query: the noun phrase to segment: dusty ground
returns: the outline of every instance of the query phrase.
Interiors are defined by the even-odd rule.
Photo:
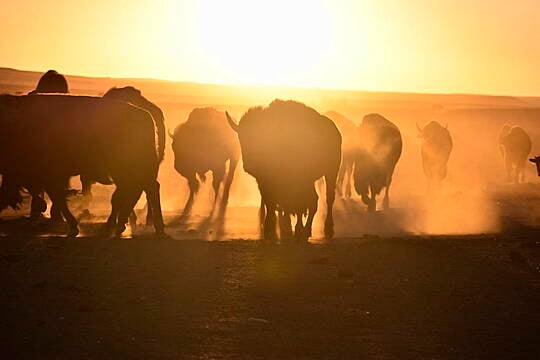
[[[134,238],[106,239],[96,236],[98,225],[91,223],[82,226],[87,235],[73,240],[53,235],[39,235],[40,229],[32,229],[26,220],[8,218],[0,223],[4,235],[0,242],[0,279],[3,289],[0,293],[0,354],[2,358],[92,358],[151,359],[157,358],[230,359],[250,358],[291,359],[367,358],[372,359],[477,359],[531,359],[540,357],[540,229],[509,221],[502,233],[461,236],[371,235],[313,244],[265,244],[251,240],[215,241],[195,240],[201,233],[171,228],[172,238],[158,238],[144,234]],[[247,210],[231,209],[230,216],[241,223]]]

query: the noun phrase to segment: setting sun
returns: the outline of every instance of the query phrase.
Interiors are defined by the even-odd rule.
[[[269,2],[259,2],[246,0],[216,1],[201,1],[197,9],[197,21],[199,41],[203,51],[210,59],[212,70],[218,73],[221,81],[260,85],[267,84],[278,85],[295,83],[304,84],[315,77],[317,71],[323,64],[325,55],[330,49],[330,21],[328,13],[320,1],[292,1],[281,0]]]

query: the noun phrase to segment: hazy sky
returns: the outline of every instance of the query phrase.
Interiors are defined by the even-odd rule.
[[[123,77],[147,77],[201,82],[309,86],[369,90],[540,95],[540,0],[268,0],[200,0],[196,1],[162,0],[93,0],[89,1],[63,0],[2,1],[0,16],[0,66],[43,71],[51,68],[70,74]]]

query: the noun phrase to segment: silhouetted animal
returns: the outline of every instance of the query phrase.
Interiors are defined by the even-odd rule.
[[[342,136],[342,159],[340,169],[337,180],[336,189],[338,195],[346,199],[350,198],[352,193],[351,191],[355,153],[356,127],[352,121],[344,116],[334,111],[331,111],[323,114],[332,120],[336,125]]]
[[[530,161],[536,165],[537,171],[538,176],[540,176],[540,156],[536,156],[535,158],[532,158],[528,160]]]
[[[49,70],[41,76],[35,89],[28,94],[33,95],[40,93],[44,94],[49,93],[69,93],[67,81],[63,75],[54,70]],[[33,189],[32,193],[31,214],[30,214],[32,218],[36,218],[42,216],[42,214],[47,209],[47,205],[44,199],[43,192],[38,189]],[[55,208],[51,208],[51,217],[57,220],[62,217]]]
[[[154,120],[157,132],[157,139],[159,160],[160,162],[164,159],[165,139],[165,122],[162,110],[157,106],[142,96],[141,91],[131,86],[125,86],[127,87],[117,88],[115,87],[108,90],[103,96],[103,98],[108,99],[124,101],[136,106],[149,112],[152,116]],[[82,192],[85,198],[85,203],[83,207],[87,209],[92,196],[91,189],[94,179],[89,179],[84,176],[81,177],[82,188]],[[147,216],[147,225],[151,223],[152,217],[151,209],[149,206]]]
[[[392,180],[393,173],[402,151],[402,141],[401,134],[397,126],[379,114],[370,114],[365,116],[357,128],[354,177],[356,190],[361,197],[363,202],[367,205],[370,212],[376,210],[376,197],[385,187],[385,193],[383,203],[384,210],[389,208],[389,190]]]
[[[54,70],[48,70],[39,80],[35,90],[31,91],[29,95],[40,93],[68,93],[68,85],[67,81],[64,76],[60,74]]]
[[[131,86],[125,86],[127,87],[118,88],[114,87],[108,90],[103,96],[103,98],[119,100],[130,103],[147,111],[151,114],[155,122],[157,132],[159,161],[161,162],[164,157],[166,139],[165,126],[165,120],[163,112],[159,107],[142,96],[141,91]]]
[[[325,237],[330,238],[334,235],[332,210],[335,197],[335,187],[341,159],[341,135],[335,124],[329,119],[303,104],[293,101],[274,100],[268,107],[256,107],[249,110],[243,115],[238,125],[228,116],[229,124],[238,134],[242,151],[244,170],[256,178],[261,195],[261,219],[264,218],[263,232],[266,239],[274,239],[276,235],[276,211],[289,218],[292,213],[297,217],[295,236],[300,239],[306,239],[311,236],[313,219],[316,212],[318,197],[313,183],[323,176],[325,176],[327,212],[324,229]],[[307,214],[305,227],[302,217]],[[290,224],[290,219],[284,223]]]
[[[124,102],[93,97],[61,95],[41,95],[23,96],[1,95],[0,100],[0,171],[17,179],[19,184],[29,184],[30,188],[44,188],[67,221],[70,236],[78,235],[77,221],[67,207],[65,185],[70,176],[82,174],[106,183],[112,179],[117,186],[111,200],[112,208],[107,224],[109,228],[116,226],[116,234],[122,233],[130,213],[143,190],[147,192],[149,201],[154,209],[154,224],[157,232],[164,232],[159,197],[159,184],[156,179],[159,163],[156,145],[154,120],[148,112]],[[12,151],[20,147],[26,151]]]
[[[183,215],[186,216],[190,214],[194,199],[200,187],[200,183],[205,181],[207,172],[211,171],[213,175],[213,185],[215,197],[214,205],[218,198],[220,186],[223,182],[223,192],[221,204],[222,211],[226,207],[231,186],[240,155],[240,151],[237,134],[228,126],[225,113],[211,108],[196,108],[190,113],[186,122],[178,125],[171,136],[172,140],[172,147],[175,157],[174,164],[175,170],[187,179],[190,193],[188,200],[184,208]],[[229,161],[228,171],[226,167],[227,161]]]
[[[438,187],[442,181],[447,177],[447,165],[453,146],[452,139],[450,133],[446,127],[441,126],[441,124],[435,121],[430,121],[422,130],[417,123],[418,135],[422,139],[421,152],[423,168],[424,173],[428,181],[428,188],[430,190],[433,182]]]
[[[527,158],[531,151],[531,140],[527,133],[519,126],[512,126],[504,125],[499,136],[499,147],[504,160],[507,174],[507,180],[515,183],[524,182],[524,169]]]

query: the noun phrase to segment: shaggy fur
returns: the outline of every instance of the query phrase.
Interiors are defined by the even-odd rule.
[[[82,174],[95,179],[112,178],[117,187],[112,199],[112,209],[108,224],[115,227],[119,235],[125,228],[128,216],[143,190],[149,194],[149,201],[155,209],[154,218],[157,233],[164,231],[159,200],[159,184],[156,179],[159,161],[155,140],[155,129],[153,120],[149,113],[127,103],[94,97],[61,95],[44,95],[20,96],[2,95],[0,99],[0,168],[2,173],[14,177],[19,184],[28,184],[30,189],[45,189],[68,223],[70,236],[78,234],[77,221],[66,206],[65,185],[70,176]],[[26,150],[12,152],[17,146]]]
[[[190,113],[186,122],[177,126],[174,132],[171,136],[173,140],[172,147],[175,157],[174,163],[176,171],[187,179],[190,192],[183,214],[185,216],[189,215],[196,195],[199,189],[200,183],[205,181],[207,172],[211,171],[213,175],[213,185],[215,196],[214,206],[217,200],[221,184],[223,184],[223,193],[220,207],[223,212],[228,201],[231,186],[240,155],[239,145],[237,136],[228,125],[225,113],[211,108],[196,108]],[[228,170],[226,166],[227,160],[229,163]]]
[[[242,151],[244,169],[256,179],[261,193],[264,222],[263,230],[265,238],[272,239],[276,237],[276,210],[286,217],[290,214],[296,215],[297,219],[295,234],[297,238],[307,239],[311,234],[313,218],[317,210],[317,196],[313,183],[324,175],[326,183],[327,214],[325,224],[325,234],[329,239],[334,235],[332,210],[335,197],[335,186],[341,160],[341,135],[335,124],[328,118],[299,102],[275,100],[267,107],[258,107],[248,110],[237,125],[229,118],[230,124],[238,133]],[[307,212],[308,216],[305,227],[302,222],[302,216]]]
[[[336,186],[337,194],[345,199],[349,199],[353,193],[351,192],[354,163],[355,151],[355,145],[356,141],[355,137],[356,131],[356,126],[350,119],[334,111],[331,111],[323,114],[332,120],[336,125],[342,136],[342,160]]]
[[[447,165],[453,146],[451,135],[447,128],[435,121],[430,121],[422,130],[418,125],[419,135],[423,140],[421,146],[421,152],[423,168],[424,173],[428,181],[428,188],[431,189],[432,185],[439,187],[441,182],[447,177]]]
[[[401,134],[397,126],[379,114],[369,114],[364,117],[357,130],[354,178],[356,191],[358,192],[364,202],[368,207],[368,211],[376,211],[376,196],[385,188],[385,194],[383,202],[383,208],[389,209],[389,190],[392,180],[393,173],[402,151],[402,141]]]
[[[516,183],[524,182],[524,170],[527,159],[531,151],[532,146],[530,137],[521,127],[517,126],[510,127],[509,125],[504,125],[499,136],[499,142],[500,150],[504,160],[507,174],[507,180]]]

